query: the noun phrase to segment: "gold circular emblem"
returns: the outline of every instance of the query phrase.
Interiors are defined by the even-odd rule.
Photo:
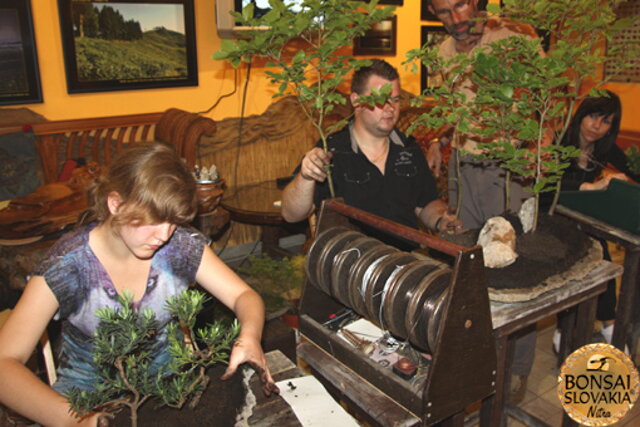
[[[629,357],[617,348],[608,344],[597,343],[583,346],[568,356],[562,365],[558,379],[558,396],[565,411],[574,421],[587,426],[608,426],[621,420],[631,409],[636,401],[640,388],[638,372]]]

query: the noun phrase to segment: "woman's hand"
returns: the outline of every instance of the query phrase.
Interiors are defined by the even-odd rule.
[[[247,362],[251,365],[259,376],[261,381],[264,394],[268,396],[272,393],[279,393],[279,390],[270,374],[265,357],[259,342],[254,339],[244,338],[238,338],[234,344],[231,353],[228,367],[221,378],[222,380],[226,380],[234,374],[240,364]]]
[[[586,183],[581,184],[580,189],[581,191],[586,190],[586,191],[599,190],[605,190],[607,189],[611,179],[617,179],[625,181],[631,181],[625,174],[621,173],[606,173],[602,178],[592,183]]]

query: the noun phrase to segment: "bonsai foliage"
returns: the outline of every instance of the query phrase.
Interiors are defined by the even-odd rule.
[[[98,371],[94,391],[71,390],[68,395],[73,411],[81,416],[91,411],[114,413],[122,406],[130,407],[132,427],[137,425],[137,410],[148,398],[155,398],[164,404],[179,408],[189,401],[189,407],[195,407],[209,380],[205,373],[206,367],[216,363],[227,363],[228,352],[240,329],[237,321],[230,327],[223,327],[219,322],[194,332],[195,319],[207,298],[203,293],[196,291],[184,291],[179,295],[168,300],[167,307],[175,317],[167,326],[170,361],[167,365],[157,366],[153,363],[160,343],[158,339],[158,324],[151,310],[138,311],[132,307],[132,297],[127,294],[119,298],[120,309],[104,308],[95,312],[101,320],[93,338],[93,359]]]
[[[328,127],[325,120],[337,105],[346,105],[346,97],[338,91],[350,72],[370,63],[366,60],[357,60],[350,53],[353,39],[364,34],[374,24],[393,15],[393,7],[377,8],[378,0],[369,2],[341,0],[303,0],[299,11],[294,11],[291,4],[286,4],[281,0],[268,0],[272,10],[260,18],[253,18],[254,4],[249,4],[241,14],[233,13],[234,17],[244,25],[268,27],[264,30],[247,32],[247,38],[234,41],[223,40],[220,50],[214,53],[214,59],[228,60],[235,68],[243,62],[250,63],[253,57],[268,59],[267,66],[275,70],[266,72],[278,90],[274,97],[293,95],[299,100],[302,110],[320,135],[325,151],[327,150],[327,134],[344,125],[345,120]],[[328,181],[332,197],[335,196],[331,176],[328,172]],[[292,41],[297,43],[293,48]]]
[[[498,160],[506,172],[507,181],[514,174],[521,176],[530,183],[527,189],[534,195],[537,219],[540,193],[560,190],[561,177],[571,158],[578,155],[578,149],[560,146],[570,122],[576,101],[583,97],[585,78],[595,79],[598,68],[606,61],[628,63],[624,56],[632,50],[609,49],[605,52],[604,43],[631,23],[627,20],[617,20],[613,8],[623,0],[603,2],[599,0],[543,0],[533,3],[523,0],[505,0],[504,14],[508,17],[528,24],[547,33],[551,41],[550,49],[543,54],[540,39],[531,40],[523,36],[516,36],[494,42],[469,54],[460,54],[447,61],[437,56],[438,47],[424,46],[408,53],[408,63],[420,58],[432,72],[442,75],[443,86],[427,90],[423,95],[436,98],[436,105],[431,112],[424,114],[413,126],[425,125],[436,128],[446,125],[455,127],[458,141],[470,136],[491,143],[479,143],[479,158]],[[477,95],[470,101],[460,90],[460,84],[473,86]],[[602,95],[599,89],[604,82],[600,80],[590,95]],[[500,12],[499,7],[490,4],[491,11]],[[508,192],[505,196],[506,207],[510,206]]]
[[[305,257],[300,255],[289,258],[285,257],[278,259],[272,258],[265,254],[260,256],[248,256],[249,266],[239,268],[239,272],[248,276],[247,280],[262,297],[269,313],[277,312],[283,310],[296,310],[296,300],[300,298],[301,291],[304,280],[304,269]]]

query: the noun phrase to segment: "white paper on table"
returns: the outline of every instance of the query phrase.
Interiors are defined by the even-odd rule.
[[[374,342],[381,338],[384,334],[384,331],[367,319],[362,318],[343,327],[353,333],[360,338],[372,342]],[[338,335],[345,339],[341,332],[338,332]]]
[[[329,425],[344,427],[358,427],[359,425],[352,416],[347,413],[330,395],[318,380],[312,376],[305,376],[281,381],[276,384],[280,390],[280,395],[292,408],[301,424],[305,427],[325,427]]]

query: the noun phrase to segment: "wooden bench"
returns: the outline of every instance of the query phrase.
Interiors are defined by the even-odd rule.
[[[28,125],[35,137],[37,151],[41,162],[45,184],[56,182],[64,164],[68,160],[83,158],[88,162],[93,161],[101,165],[109,165],[115,154],[119,153],[130,144],[148,142],[159,140],[173,144],[180,156],[185,158],[188,166],[193,167],[197,161],[197,144],[203,135],[212,136],[216,130],[216,124],[212,119],[173,108],[161,113],[155,113],[91,118],[71,120],[49,121]],[[0,134],[23,131],[26,126],[20,125],[0,127]]]

